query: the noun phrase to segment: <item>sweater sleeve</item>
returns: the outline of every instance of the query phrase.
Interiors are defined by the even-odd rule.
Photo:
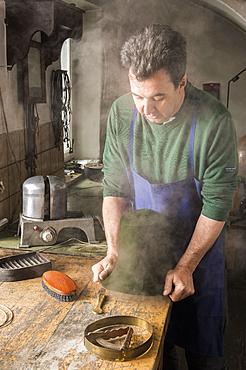
[[[130,191],[129,176],[127,168],[128,164],[127,165],[128,156],[127,152],[123,144],[125,140],[122,140],[122,131],[120,127],[119,116],[117,112],[117,107],[113,104],[110,111],[107,124],[106,140],[105,145],[103,157],[104,168],[103,193],[104,197],[110,196],[119,197],[130,198]],[[121,140],[119,137],[120,134]]]
[[[206,167],[203,178],[202,193],[203,203],[202,214],[214,220],[225,221],[232,206],[232,201],[234,192],[237,186],[237,176],[238,166],[237,143],[236,134],[230,114],[226,111],[217,121],[217,124],[213,124],[209,133],[207,150]]]

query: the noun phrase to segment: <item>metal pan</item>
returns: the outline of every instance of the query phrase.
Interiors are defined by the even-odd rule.
[[[142,355],[150,349],[152,345],[153,341],[153,327],[145,320],[137,317],[131,316],[112,316],[110,317],[104,318],[96,321],[88,325],[85,330],[84,335],[84,342],[87,349],[91,352],[95,354],[99,357],[103,359],[114,361],[125,361],[130,360]],[[109,348],[102,345],[103,341],[93,340],[93,334],[105,331],[113,330],[113,327],[118,328],[121,326],[136,327],[140,330],[148,331],[148,334],[144,340],[140,344],[132,346],[130,345],[125,348]]]

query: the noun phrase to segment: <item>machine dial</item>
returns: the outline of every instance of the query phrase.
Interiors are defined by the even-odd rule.
[[[50,243],[54,241],[56,237],[56,231],[51,227],[46,227],[48,228],[44,228],[40,234],[40,237],[44,242],[49,243]]]

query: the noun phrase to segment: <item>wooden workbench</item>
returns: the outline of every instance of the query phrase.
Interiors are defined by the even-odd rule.
[[[7,370],[67,370],[77,370],[81,369],[92,370],[98,369],[103,370],[131,369],[144,370],[157,369],[159,364],[161,345],[165,332],[165,326],[170,308],[169,300],[163,297],[152,297],[136,296],[120,293],[110,292],[103,308],[105,315],[95,315],[92,310],[92,306],[95,302],[98,289],[98,284],[91,283],[91,265],[95,263],[97,259],[89,259],[81,257],[64,256],[51,254],[45,254],[52,262],[54,270],[58,270],[67,274],[75,280],[79,288],[80,295],[77,301],[71,302],[61,302],[48,295],[41,286],[41,278],[32,279],[14,282],[0,282],[0,303],[8,306],[14,313],[14,318],[11,324],[0,329],[0,370]],[[131,315],[140,317],[149,321],[154,326],[154,343],[152,347],[145,355],[132,361],[122,362],[112,362],[99,359],[94,355],[89,353],[85,348],[83,334],[86,326],[97,319],[111,315]],[[1,249],[0,256],[4,256],[21,252]]]

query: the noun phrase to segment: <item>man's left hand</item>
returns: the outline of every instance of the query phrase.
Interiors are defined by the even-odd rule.
[[[169,270],[166,276],[164,289],[163,294],[165,296],[169,296],[172,301],[174,302],[179,301],[195,293],[194,287],[192,273],[187,267],[177,265],[173,270]]]

